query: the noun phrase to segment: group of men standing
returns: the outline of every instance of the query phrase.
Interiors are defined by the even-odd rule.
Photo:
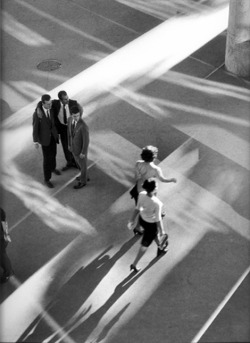
[[[44,182],[49,188],[53,188],[54,186],[51,181],[52,173],[60,176],[61,172],[56,167],[57,144],[59,144],[59,136],[60,138],[66,162],[66,166],[62,168],[62,171],[66,171],[70,168],[78,168],[81,173],[77,179],[77,183],[74,187],[75,189],[79,189],[85,186],[87,182],[87,158],[89,142],[89,130],[87,125],[82,118],[83,110],[82,106],[75,100],[70,99],[65,91],[61,90],[58,94],[58,99],[52,100],[49,94],[42,95],[41,100],[38,104],[33,115],[33,139],[35,147],[37,148],[41,145],[43,156],[43,164]]]

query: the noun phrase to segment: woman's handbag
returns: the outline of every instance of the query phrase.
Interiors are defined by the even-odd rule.
[[[139,192],[138,194],[137,185],[136,183],[134,186],[129,192],[131,196],[131,199],[133,199],[137,200],[138,198]]]

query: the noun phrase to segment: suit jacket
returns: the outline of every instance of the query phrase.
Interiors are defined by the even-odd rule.
[[[73,119],[71,116],[68,121],[68,141],[69,147],[74,155],[79,156],[81,153],[87,155],[89,143],[89,130],[87,125],[83,120],[82,118],[79,119],[74,130],[72,130],[72,123]]]
[[[60,131],[60,122],[58,118],[59,113],[61,106],[61,101],[58,99],[54,99],[56,100],[52,100],[52,109],[54,114],[55,124],[58,130],[59,133]],[[81,107],[76,100],[69,99],[69,103],[68,104],[70,113],[71,115],[71,108],[75,106],[77,106],[78,107],[81,114],[82,114],[82,109]]]
[[[50,119],[48,119],[43,109],[42,104],[43,103],[39,102],[35,111],[33,115],[33,141],[39,143],[44,146],[48,146],[50,144],[51,136],[52,134],[55,139],[57,143],[59,143],[58,134],[55,124],[53,111],[51,108],[50,113]]]

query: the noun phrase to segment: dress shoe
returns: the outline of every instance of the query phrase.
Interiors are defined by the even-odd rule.
[[[166,254],[168,250],[167,248],[162,249],[158,248],[157,251],[157,257],[158,257],[162,256]]]
[[[137,268],[135,265],[131,264],[130,266],[130,270],[132,270],[136,273],[140,271],[140,268]]]
[[[0,282],[3,283],[7,282],[10,278],[10,277],[14,275],[14,274],[13,270],[9,275],[4,274],[2,277],[1,275]]]
[[[133,230],[135,237],[137,235],[141,235],[139,236],[143,235],[144,231],[141,231],[136,228],[134,228]]]
[[[78,184],[74,186],[74,189],[79,189],[87,185],[84,183],[78,182]]]
[[[57,169],[56,169],[52,171],[55,175],[61,175],[61,172]]]
[[[71,168],[73,166],[69,165],[67,165],[63,167],[62,170],[63,171],[65,171]]]
[[[50,188],[54,188],[54,185],[49,181],[44,181],[45,185],[46,185]]]
[[[80,182],[80,176],[77,176],[75,179],[75,180]],[[88,183],[90,180],[90,178],[87,178]]]

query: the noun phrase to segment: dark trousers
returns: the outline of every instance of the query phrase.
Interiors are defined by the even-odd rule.
[[[3,268],[3,276],[9,276],[12,272],[12,268],[10,260],[7,254],[6,250],[8,243],[3,239],[1,239],[0,259],[2,270]]]
[[[51,178],[52,171],[56,169],[56,158],[57,148],[57,144],[53,136],[51,136],[50,144],[47,146],[42,146],[43,158],[43,163],[44,179],[45,181],[49,181]]]
[[[71,165],[75,163],[75,161],[73,155],[68,149],[68,140],[67,129],[67,125],[60,124],[59,123],[60,127],[58,127],[58,131],[60,134],[61,143],[63,148],[64,155],[68,165]]]
[[[80,175],[80,182],[86,184],[87,182],[87,155],[86,153],[85,158],[82,159],[78,156],[74,155],[75,160],[77,165],[80,170],[81,174]]]

